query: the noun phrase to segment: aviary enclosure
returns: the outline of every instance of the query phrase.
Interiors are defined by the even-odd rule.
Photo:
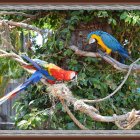
[[[0,115],[1,119],[0,126],[1,129],[28,130],[102,130],[133,129],[139,130],[140,112],[140,52],[140,10],[50,10],[1,10],[0,15],[0,97],[1,111]],[[66,72],[72,72],[69,74]]]

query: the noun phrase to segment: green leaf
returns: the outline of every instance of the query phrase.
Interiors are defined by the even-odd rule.
[[[29,122],[27,120],[23,120],[19,122],[17,126],[19,126],[19,127],[24,125],[25,124]]]
[[[120,19],[126,19],[126,18],[128,15],[127,11],[126,13],[125,11],[122,15],[121,13]]]
[[[130,25],[132,19],[129,17],[128,16],[125,20],[126,23],[127,21]]]
[[[117,25],[117,23],[115,19],[112,20],[112,21],[114,25]]]
[[[69,56],[73,54],[73,51],[69,49],[68,49],[64,52],[64,56],[68,55]]]

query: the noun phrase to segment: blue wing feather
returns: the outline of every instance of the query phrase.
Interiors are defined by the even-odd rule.
[[[105,33],[101,34],[101,38],[105,45],[109,48],[114,51],[123,50],[122,46],[121,45],[114,37],[109,34],[104,32]]]
[[[29,56],[22,55],[22,57],[32,64],[37,70],[41,70],[41,67],[35,62],[28,57]]]
[[[15,89],[9,93],[4,96],[5,97],[0,98],[0,106],[2,104],[12,96],[20,92],[28,87],[29,85],[39,82],[43,75],[38,71],[37,71],[33,74],[31,74],[33,75],[22,84],[20,85]]]
[[[23,83],[20,87],[22,89],[23,88],[23,89],[27,88],[30,84],[33,84],[39,82],[42,77],[43,77],[42,73],[41,73],[38,71],[37,71],[33,74],[32,75],[32,76]],[[26,87],[24,88],[22,87]]]
[[[45,75],[46,78],[50,80],[55,80],[55,78],[49,74],[50,73],[46,70],[45,70],[42,68],[35,62],[28,57],[24,55],[22,55],[22,57],[32,64],[34,67],[44,75]]]
[[[27,79],[24,83],[20,85],[15,89],[6,95],[4,97],[0,98],[0,105],[2,104],[12,96],[27,88],[29,85],[39,82],[40,80],[43,76],[44,75],[45,75],[47,79],[52,80],[54,80],[54,77],[53,77],[48,73],[49,72],[43,69],[36,63],[28,57],[26,56],[21,56],[24,58],[28,61],[37,69],[35,73],[33,74],[32,75],[29,79]]]
[[[121,55],[125,57],[129,57],[128,53],[122,46],[118,41],[117,39],[116,39],[111,35],[105,32],[104,32],[101,34],[101,38],[105,45],[113,51],[115,52],[116,51],[121,54]]]

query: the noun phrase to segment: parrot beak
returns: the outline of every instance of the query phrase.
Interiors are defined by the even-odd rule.
[[[76,72],[72,72],[70,76],[71,80],[72,81],[76,81],[77,83],[77,73]]]
[[[74,72],[73,71],[70,75],[70,79],[75,79],[76,73]]]
[[[97,41],[93,38],[90,38],[89,40],[89,44],[91,44]]]

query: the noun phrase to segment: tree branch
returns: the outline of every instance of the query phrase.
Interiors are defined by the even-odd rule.
[[[4,20],[0,20],[0,24],[2,24],[2,22],[5,22],[12,26],[15,26],[27,29],[28,30],[32,30],[37,32],[42,35],[44,32],[45,31],[41,29],[36,27],[37,26],[33,26],[25,23],[20,22],[8,21]]]
[[[124,79],[120,85],[116,88],[116,90],[112,92],[112,93],[105,97],[100,99],[92,100],[88,100],[82,99],[82,101],[90,103],[94,103],[104,101],[107,99],[108,99],[117,93],[122,87],[128,78],[134,65],[139,61],[140,61],[140,58],[138,59],[129,66],[129,69]]]
[[[7,52],[0,49],[0,53],[3,53],[1,54],[0,54],[0,58],[6,57],[10,57],[20,63],[21,64],[25,65],[29,64],[24,61],[23,60],[21,57],[14,53],[7,53]]]
[[[62,83],[60,84],[56,84],[52,85],[48,84],[46,80],[45,79],[41,79],[41,82],[49,88],[46,89],[50,92],[48,93],[54,96],[54,97],[59,99],[61,102],[62,100],[66,102],[66,104],[70,104],[74,106],[74,109],[91,117],[94,121],[105,122],[111,122],[116,124],[119,128],[124,129],[130,129],[136,125],[140,120],[140,110],[137,111],[133,109],[132,111],[122,115],[118,115],[118,116],[114,114],[115,115],[109,116],[104,116],[100,115],[98,110],[96,108],[85,103],[81,100],[76,98],[72,95],[72,93],[69,88],[68,88],[66,84]],[[19,62],[19,59],[21,62],[19,63],[24,64],[24,61],[21,61],[20,58],[15,55],[11,54],[11,55],[6,52],[7,55],[4,55],[4,51],[2,51],[0,50],[1,53],[3,53],[1,56],[5,57],[9,57]],[[130,66],[133,67],[133,65]],[[33,73],[33,72],[34,71],[30,72]]]
[[[64,84],[56,84],[54,85],[49,85],[48,87],[48,91],[54,96],[61,100],[65,100],[67,103],[71,103],[74,107],[76,111],[77,110],[91,117],[93,120],[101,122],[112,122],[120,126],[119,128],[126,129],[128,129],[134,127],[134,123],[136,125],[140,120],[140,110],[133,112],[133,109],[132,111],[122,115],[104,116],[100,115],[97,109],[96,109],[92,106],[86,104],[81,100],[79,100],[73,97],[71,92],[68,87]],[[45,84],[46,84],[45,81],[41,81]],[[129,119],[130,118],[132,119]]]
[[[68,47],[73,50],[74,52],[75,50],[75,54],[82,56],[84,56],[88,57],[86,56],[91,57],[97,57],[98,59],[98,57],[103,59],[110,64],[115,68],[121,71],[128,71],[129,69],[129,65],[126,65],[119,62],[114,59],[108,55],[106,54],[107,55],[102,55],[98,53],[90,52],[83,51],[78,49],[78,47],[74,45]],[[136,72],[140,72],[140,65],[136,64],[134,64],[132,70],[132,71]]]
[[[61,102],[63,106],[67,113],[74,122],[80,129],[84,130],[88,130],[88,128],[87,128],[78,121],[69,109],[68,107],[62,99]]]
[[[22,12],[18,12],[12,11],[11,12],[7,11],[2,11],[1,10],[0,15],[14,15],[26,17],[26,19],[20,22],[25,23],[27,23],[31,21],[31,20],[35,20],[35,19],[43,17],[48,15],[52,13],[49,11],[48,12],[44,11],[40,11],[34,15],[28,14]]]

